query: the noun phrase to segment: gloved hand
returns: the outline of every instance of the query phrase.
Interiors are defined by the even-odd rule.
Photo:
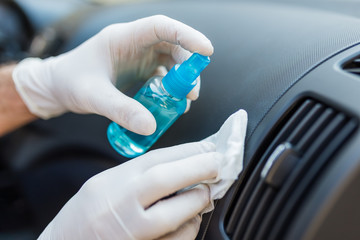
[[[215,145],[210,142],[197,142],[151,151],[144,155],[101,173],[93,177],[86,182],[77,194],[73,196],[43,232],[39,239],[84,239],[88,240],[95,239],[119,239],[123,240],[132,239],[195,239],[199,228],[201,219],[198,214],[210,203],[210,192],[207,186],[201,184],[175,195],[170,195],[181,189],[205,180],[216,179],[222,159],[222,154],[215,152]]]
[[[194,239],[197,235],[201,219],[200,215],[213,209],[212,200],[222,198],[242,169],[244,144],[247,122],[247,113],[241,109],[228,118],[217,133],[202,141],[151,151],[142,156],[131,160],[121,165],[103,172],[89,179],[80,190],[62,209],[41,235],[40,239],[141,239]]]
[[[209,40],[201,33],[182,23],[164,16],[153,16],[132,22],[110,25],[81,45],[70,52],[44,60],[33,58],[26,59],[18,64],[13,73],[13,77],[17,90],[31,112],[35,115],[45,119],[59,115],[68,111],[79,113],[94,113],[102,115],[116,122],[120,125],[136,133],[148,135],[154,132],[156,128],[156,123],[151,113],[138,102],[126,96],[116,89],[113,85],[117,85],[120,89],[136,79],[147,78],[157,70],[160,70],[159,66],[165,66],[169,69],[176,63],[181,63],[190,56],[192,52],[197,52],[203,55],[210,56],[213,52],[213,48]],[[188,100],[195,100],[199,92],[199,83],[188,96]]]

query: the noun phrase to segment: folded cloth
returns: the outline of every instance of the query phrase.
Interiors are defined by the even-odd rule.
[[[220,172],[217,178],[213,180],[202,182],[209,186],[212,201],[208,208],[207,207],[203,213],[211,211],[214,207],[213,199],[214,200],[222,198],[231,186],[243,169],[243,164],[244,146],[247,124],[247,120],[248,120],[246,111],[241,109],[230,116],[223,124],[218,132],[201,141],[213,142],[216,146],[216,151],[224,155],[220,163]]]

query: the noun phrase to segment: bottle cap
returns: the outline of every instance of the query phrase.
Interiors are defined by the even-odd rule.
[[[197,53],[194,53],[189,59],[185,61],[181,64],[177,64],[166,74],[162,80],[163,87],[170,95],[176,98],[182,99],[186,97],[189,92],[195,87],[197,83],[196,79],[205,68],[210,62],[210,58],[208,56],[204,56]]]

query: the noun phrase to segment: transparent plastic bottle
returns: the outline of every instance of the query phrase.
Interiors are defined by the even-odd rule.
[[[186,95],[196,86],[196,79],[200,73],[210,62],[209,57],[194,53],[190,58],[181,64],[177,64],[163,77],[157,76],[150,78],[140,90],[136,94],[134,98],[146,107],[154,116],[157,125],[156,130],[152,135],[146,136],[134,133],[124,128],[113,122],[108,126],[107,135],[110,143],[115,150],[122,155],[129,158],[138,156],[146,152],[158,139],[185,111],[187,102]]]

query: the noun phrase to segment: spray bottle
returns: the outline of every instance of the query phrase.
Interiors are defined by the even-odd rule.
[[[177,64],[163,77],[159,76],[155,76],[149,79],[144,85],[136,94],[134,98],[146,107],[153,115],[156,121],[157,126],[156,130],[152,135],[146,136],[134,133],[124,128],[113,122],[109,126],[107,132],[108,139],[113,148],[122,155],[129,158],[138,156],[146,152],[171,125],[184,113],[187,104],[186,97],[189,92],[194,88],[197,83],[196,79],[204,68],[211,62],[209,57],[194,53],[190,58],[181,64]]]

